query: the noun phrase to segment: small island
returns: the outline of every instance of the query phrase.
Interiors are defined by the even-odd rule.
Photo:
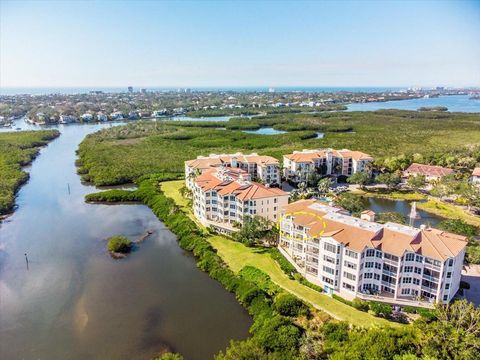
[[[432,107],[422,107],[418,108],[418,111],[431,111],[440,112],[444,112],[448,111],[448,108],[444,106],[436,106]]]
[[[123,236],[116,235],[118,236],[113,236],[108,239],[108,243],[107,247],[110,254],[114,259],[124,258],[131,252],[133,244],[129,239]]]

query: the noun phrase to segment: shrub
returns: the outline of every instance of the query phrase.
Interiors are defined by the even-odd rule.
[[[389,317],[392,313],[392,306],[388,304],[373,301],[369,303],[369,307],[372,312],[377,316]]]
[[[262,322],[255,322],[252,326],[251,331],[253,334],[255,340],[264,348],[268,351],[277,352],[275,351],[287,353],[298,347],[301,334],[300,329],[291,323],[289,319],[280,315],[275,315]]]
[[[333,298],[347,305],[352,306],[352,301],[350,301],[339,296],[335,294],[332,294],[332,298]]]
[[[282,270],[290,279],[294,279],[294,276],[297,272],[295,268],[280,252],[277,248],[274,248],[270,249],[270,255],[279,265]]]
[[[130,252],[132,246],[132,242],[127,238],[123,236],[114,236],[108,239],[108,249],[110,252],[119,253],[126,253]]]
[[[282,293],[277,296],[274,301],[274,309],[282,315],[289,316],[294,316],[294,317],[308,313],[308,307],[299,299],[295,296],[291,294],[287,293]]]
[[[361,299],[355,298],[352,302],[352,306],[358,310],[366,312],[369,310],[369,306],[368,302]]]
[[[184,358],[183,356],[177,353],[175,353],[167,352],[158,357],[157,357],[152,360],[183,360]]]

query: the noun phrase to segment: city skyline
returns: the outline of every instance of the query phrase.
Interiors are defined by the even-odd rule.
[[[408,2],[239,2],[78,2],[44,1],[34,2],[1,0],[0,5],[0,87],[123,87],[129,85],[136,87],[280,87],[303,86],[341,87],[480,86],[480,1]]]

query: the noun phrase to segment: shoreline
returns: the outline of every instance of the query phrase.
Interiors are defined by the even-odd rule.
[[[18,207],[16,202],[18,193],[22,187],[30,180],[30,172],[25,171],[27,167],[31,166],[36,159],[40,154],[41,150],[45,148],[54,140],[58,138],[61,134],[58,130],[43,130],[50,133],[50,135],[47,134],[42,138],[29,144],[30,146],[23,147],[19,144],[17,148],[21,151],[26,150],[33,149],[32,154],[25,154],[29,158],[25,161],[19,161],[11,165],[15,166],[15,165],[19,166],[19,178],[14,179],[16,182],[11,189],[6,189],[12,191],[12,200],[5,209],[0,209],[0,221],[2,221],[14,214]],[[29,130],[19,132],[13,131],[0,133],[0,136],[4,134],[8,134],[21,135]]]

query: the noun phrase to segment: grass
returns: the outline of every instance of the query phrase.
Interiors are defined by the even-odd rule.
[[[364,197],[370,197],[383,198],[393,200],[419,201],[424,200],[427,198],[424,194],[409,192],[394,191],[390,192],[366,191],[360,189],[356,189],[351,192],[357,195],[360,195]]]
[[[368,327],[374,326],[391,325],[395,326],[399,325],[363,312],[359,311],[328,296],[320,293],[301,284],[298,281],[289,279],[287,275],[281,270],[279,266],[264,249],[247,247],[242,244],[217,235],[209,238],[208,240],[217,251],[220,256],[236,274],[245,266],[252,266],[257,268],[269,275],[272,281],[284,289],[288,291],[317,308],[327,313],[337,319],[346,321],[356,325]]]
[[[257,268],[268,274],[273,282],[320,310],[324,311],[333,317],[340,320],[344,320],[357,325],[369,327],[373,326],[390,325],[397,326],[397,324],[388,321],[357,310],[326,295],[322,294],[299,283],[298,281],[289,279],[276,262],[265,249],[248,247],[238,242],[233,241],[222,236],[216,235],[208,238],[208,240],[217,251],[220,257],[228,264],[232,271],[237,273],[246,266],[252,266]],[[161,186],[162,190],[166,196],[172,198],[176,204],[186,211],[189,216],[193,216],[187,200],[180,195],[180,188],[184,185],[184,180],[163,182]]]
[[[446,203],[436,199],[430,199],[426,202],[417,203],[417,208],[424,210],[449,219],[459,219],[465,221],[465,222],[475,226],[480,227],[480,217],[468,214],[460,207],[453,204]]]

